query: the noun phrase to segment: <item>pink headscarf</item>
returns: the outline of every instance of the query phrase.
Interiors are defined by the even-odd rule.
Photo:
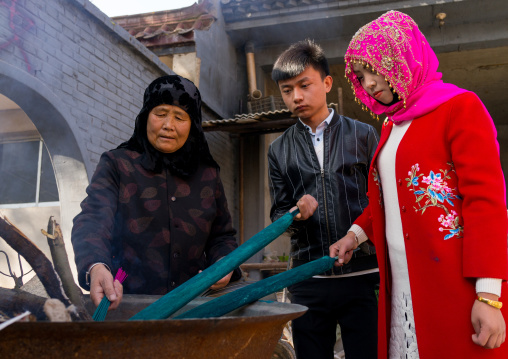
[[[389,11],[361,28],[353,37],[345,54],[346,70],[346,76],[352,85],[355,96],[375,114],[386,113],[391,122],[398,123],[420,117],[430,112],[453,97],[467,91],[454,85],[442,82],[442,73],[436,71],[439,64],[437,57],[413,19],[407,15],[396,11]],[[400,101],[388,107],[379,103],[365,91],[352,70],[353,64],[357,62],[370,67],[373,71],[383,75],[399,97]]]

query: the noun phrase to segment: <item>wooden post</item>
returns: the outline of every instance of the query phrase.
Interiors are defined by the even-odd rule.
[[[338,111],[339,115],[344,115],[343,104],[343,91],[342,87],[338,87],[338,105],[339,109]]]
[[[239,162],[239,244],[241,245],[245,242],[244,229],[244,190],[245,192],[244,185],[244,161],[245,141],[244,137],[240,135],[240,152],[239,157],[240,155]]]

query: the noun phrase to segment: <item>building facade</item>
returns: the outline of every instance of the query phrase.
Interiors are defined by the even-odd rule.
[[[203,98],[204,126],[212,154],[221,166],[221,175],[240,242],[245,241],[269,223],[270,204],[266,156],[268,145],[286,128],[296,121],[281,104],[279,90],[271,79],[271,69],[278,55],[292,43],[307,38],[313,39],[323,47],[330,63],[334,84],[327,101],[345,115],[373,125],[379,130],[381,126],[358,106],[344,77],[343,55],[352,36],[363,25],[389,10],[399,10],[413,17],[437,53],[444,80],[477,93],[491,114],[497,127],[503,169],[508,172],[508,105],[504,91],[508,75],[508,8],[503,0],[340,0],[202,0],[184,9],[109,18],[87,0],[0,0],[0,175],[0,211],[19,227],[49,255],[41,229],[46,227],[49,216],[55,216],[62,226],[71,260],[70,234],[72,223],[101,153],[117,146],[131,136],[135,117],[141,106],[143,89],[157,76],[174,72],[191,79],[199,88]],[[282,238],[268,248],[267,252],[287,255],[288,239]],[[12,286],[12,279],[1,276],[0,286]],[[0,250],[6,251],[12,260],[14,253],[0,240]],[[0,271],[6,272],[4,255],[0,252]],[[264,253],[259,253],[250,261],[261,261]]]

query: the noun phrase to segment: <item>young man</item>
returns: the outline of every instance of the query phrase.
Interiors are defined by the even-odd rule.
[[[295,267],[329,254],[329,246],[348,232],[357,230],[352,224],[367,205],[367,176],[371,160],[378,142],[378,135],[373,127],[337,114],[327,107],[326,96],[332,86],[328,63],[321,48],[312,41],[306,40],[294,44],[281,54],[274,65],[272,79],[277,82],[286,106],[299,120],[271,144],[268,152],[270,185],[272,201],[271,218],[273,222],[296,205],[303,213],[290,228],[291,238],[291,266]],[[353,255],[353,260],[344,266],[289,287],[292,302],[309,307],[305,315],[293,321],[293,338],[298,359],[333,359],[337,324],[340,325],[345,354],[348,359],[375,359],[377,342],[377,304],[375,290],[379,277],[374,249],[365,243]],[[307,211],[315,197],[317,208],[312,214]]]

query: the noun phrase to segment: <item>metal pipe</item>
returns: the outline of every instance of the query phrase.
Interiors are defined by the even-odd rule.
[[[252,99],[258,99],[262,97],[261,91],[257,89],[256,74],[255,62],[254,51],[254,44],[250,41],[245,44],[246,57],[247,71],[248,80],[249,94]]]
[[[244,162],[244,138],[242,135],[240,138],[240,149],[239,172],[239,229],[239,243],[240,245],[245,242],[244,229],[244,168],[243,170]]]

